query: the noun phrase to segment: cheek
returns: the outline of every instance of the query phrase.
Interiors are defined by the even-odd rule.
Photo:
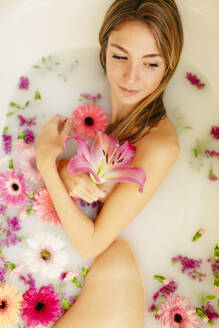
[[[145,86],[148,86],[149,89],[153,91],[159,86],[163,76],[163,71],[161,72],[152,72],[145,75],[146,76],[145,79]]]
[[[120,75],[121,77],[121,69],[116,63],[109,61],[108,63],[107,61],[106,71],[107,69],[107,74],[106,74],[109,81],[110,82],[117,81],[119,77]]]

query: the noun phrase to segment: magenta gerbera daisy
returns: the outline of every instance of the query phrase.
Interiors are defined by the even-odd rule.
[[[104,131],[108,123],[107,119],[107,115],[106,115],[101,107],[94,103],[90,105],[86,103],[82,106],[77,107],[73,114],[72,123],[73,121],[74,129],[75,131],[78,135],[83,136],[90,138],[92,138],[96,136],[99,130]]]
[[[52,200],[48,191],[45,187],[40,187],[34,195],[35,200],[36,200],[33,205],[33,209],[42,221],[47,222],[53,225],[57,225],[61,224],[61,221],[53,205]]]
[[[200,325],[199,318],[197,314],[196,315],[196,310],[190,305],[189,300],[183,297],[177,295],[173,295],[173,296],[168,297],[168,299],[163,303],[159,306],[159,309],[157,313],[160,316],[161,320],[162,326],[166,328],[198,328]]]
[[[12,169],[7,169],[6,173],[0,172],[0,202],[7,207],[18,206],[29,200],[26,194],[30,194],[31,192],[30,188],[29,188],[25,182],[25,179],[23,174],[22,173],[18,174],[16,170],[17,169],[10,170]]]
[[[22,295],[24,300],[22,304],[22,319],[27,322],[27,327],[34,326],[41,324],[46,326],[52,322],[57,318],[60,312],[60,301],[57,296],[54,290],[49,286],[42,286],[39,291],[35,288],[31,288]]]

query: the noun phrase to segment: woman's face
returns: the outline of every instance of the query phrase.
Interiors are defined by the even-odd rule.
[[[143,99],[150,94],[159,86],[165,71],[166,66],[164,59],[159,52],[155,39],[151,31],[147,26],[147,25],[138,21],[128,21],[120,24],[119,29],[112,31],[109,37],[106,52],[106,72],[111,88],[111,93],[112,97],[115,97],[120,104],[133,105],[137,104]],[[138,91],[136,92],[129,92],[121,88]]]

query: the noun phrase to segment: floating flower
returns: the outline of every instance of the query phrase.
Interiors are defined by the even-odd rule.
[[[214,126],[211,127],[211,129],[210,133],[213,137],[214,138],[217,140],[219,139],[219,127],[214,125]]]
[[[205,150],[205,155],[208,157],[219,157],[219,152],[217,152],[213,150],[214,151]]]
[[[201,309],[207,316],[209,320],[213,322],[215,319],[219,319],[219,315],[216,311],[212,304],[208,301],[206,304],[206,306],[203,305],[201,308]]]
[[[200,326],[199,319],[196,313],[196,311],[192,306],[191,307],[189,302],[186,298],[176,295],[171,295],[165,302],[159,306],[159,309],[157,313],[160,316],[161,320],[162,326],[166,328],[197,328]]]
[[[10,170],[12,169],[7,169],[6,173],[0,172],[0,202],[4,205],[8,207],[18,206],[22,204],[27,201],[29,201],[25,194],[30,194],[31,192],[30,188],[26,185],[25,181],[24,176],[22,173],[18,174],[16,170],[17,169]]]
[[[29,126],[36,125],[36,121],[35,123],[36,118],[31,118],[27,119],[21,115],[16,116],[18,117],[20,121],[19,126],[23,126],[25,125]]]
[[[21,76],[19,80],[20,80],[19,85],[19,89],[25,89],[27,90],[29,88],[29,84],[30,82],[28,77],[25,77]]]
[[[197,271],[198,267],[199,269],[202,262],[203,262],[202,259],[198,260],[196,260],[192,258],[184,257],[181,255],[177,256],[179,257],[173,257],[172,259],[172,263],[174,264],[178,262],[180,262],[182,266],[182,270],[181,268],[182,273],[188,272],[186,273],[194,280],[198,279],[198,280],[200,283],[205,276],[206,278],[206,274],[201,273]]]
[[[78,153],[69,162],[67,168],[73,176],[82,172],[89,172],[92,180],[95,184],[100,184],[108,181],[129,182],[137,183],[140,187],[139,192],[143,192],[143,188],[146,178],[144,170],[140,168],[128,166],[128,165],[134,157],[136,150],[137,149],[127,141],[120,147],[117,139],[107,135],[101,131],[99,131],[90,149],[89,149],[87,141],[79,136],[69,137],[65,139],[65,142],[73,137],[78,143]]]
[[[52,225],[60,225],[62,224],[60,219],[53,205],[52,200],[48,191],[45,187],[40,187],[35,193],[34,198],[35,196],[35,201],[33,204],[33,210],[34,210],[36,214],[42,221],[50,223]]]
[[[59,280],[65,281],[69,281],[75,277],[78,276],[78,273],[70,271],[68,272],[62,272],[59,278],[61,279]]]
[[[186,73],[186,77],[190,82],[191,84],[195,85],[200,89],[204,87],[206,85],[203,83],[201,83],[200,79],[198,79],[196,75],[194,75],[190,72],[191,73],[187,72]]]
[[[5,284],[0,287],[0,328],[5,328],[9,327],[14,323],[15,323],[19,320],[19,316],[21,305],[22,299],[23,301],[22,295],[18,293],[17,289],[12,285],[6,284]]]
[[[98,131],[104,131],[106,127],[108,124],[107,117],[102,108],[94,103],[90,105],[89,106],[86,102],[83,106],[79,106],[73,113],[73,118],[72,120],[74,127],[75,132],[79,135],[84,136],[90,138],[92,138],[96,136]]]
[[[41,182],[42,181],[42,177],[38,169],[37,170],[36,159],[36,148],[28,145],[28,147],[26,147],[21,151],[19,156],[18,159],[18,166],[19,168],[23,173],[26,179],[31,181],[35,183]]]
[[[93,100],[91,101],[95,102],[98,100],[96,99],[101,99],[102,97],[100,93],[97,94],[97,96],[93,96],[87,93],[82,93],[84,94],[80,94],[81,97],[87,100]],[[81,99],[78,100],[81,101]]]
[[[31,288],[24,293],[23,296],[24,300],[22,304],[22,319],[27,322],[27,327],[36,326],[40,324],[46,326],[52,322],[58,317],[60,310],[60,302],[54,290],[49,286],[42,286],[39,291],[35,288]]]
[[[66,253],[64,247],[64,243],[62,239],[58,236],[48,231],[43,231],[32,237],[27,239],[27,243],[29,248],[25,250],[24,257],[24,262],[31,272],[40,272],[42,275],[52,279],[58,278],[63,270],[64,267],[67,261]]]
[[[214,181],[218,180],[218,178],[214,173],[212,168],[209,169],[208,178],[209,180]]]

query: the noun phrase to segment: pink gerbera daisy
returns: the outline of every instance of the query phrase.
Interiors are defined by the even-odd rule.
[[[12,169],[7,169],[6,173],[0,172],[0,202],[7,207],[18,206],[29,200],[26,195],[26,194],[30,194],[31,192],[30,188],[26,185],[23,173],[19,174],[17,173],[16,169],[10,170]]]
[[[168,328],[196,328],[200,326],[198,315],[196,314],[196,310],[190,305],[189,300],[183,297],[176,295],[175,295],[168,297],[168,298],[165,302],[160,305],[157,314],[160,316],[163,327]]]
[[[52,200],[48,191],[45,187],[40,187],[35,194],[34,197],[36,200],[33,204],[33,209],[42,221],[47,222],[53,225],[57,225],[62,223],[53,205]]]
[[[104,131],[108,123],[107,119],[107,115],[106,115],[101,107],[94,103],[90,105],[89,106],[86,102],[83,106],[79,106],[73,113],[73,117],[72,121],[74,125],[74,129],[77,134],[81,136],[84,136],[90,138],[94,138],[99,130]]]
[[[41,324],[45,326],[54,321],[58,316],[60,312],[60,301],[57,296],[54,290],[49,286],[42,286],[39,291],[35,288],[31,288],[22,295],[24,300],[22,304],[22,319],[27,321],[27,327],[34,326]]]
[[[34,147],[30,146],[29,146],[25,148],[24,148],[20,155],[18,159],[18,165],[20,169],[23,173],[25,175],[26,179],[31,181],[35,183],[42,181],[42,177],[36,165],[36,150]]]

